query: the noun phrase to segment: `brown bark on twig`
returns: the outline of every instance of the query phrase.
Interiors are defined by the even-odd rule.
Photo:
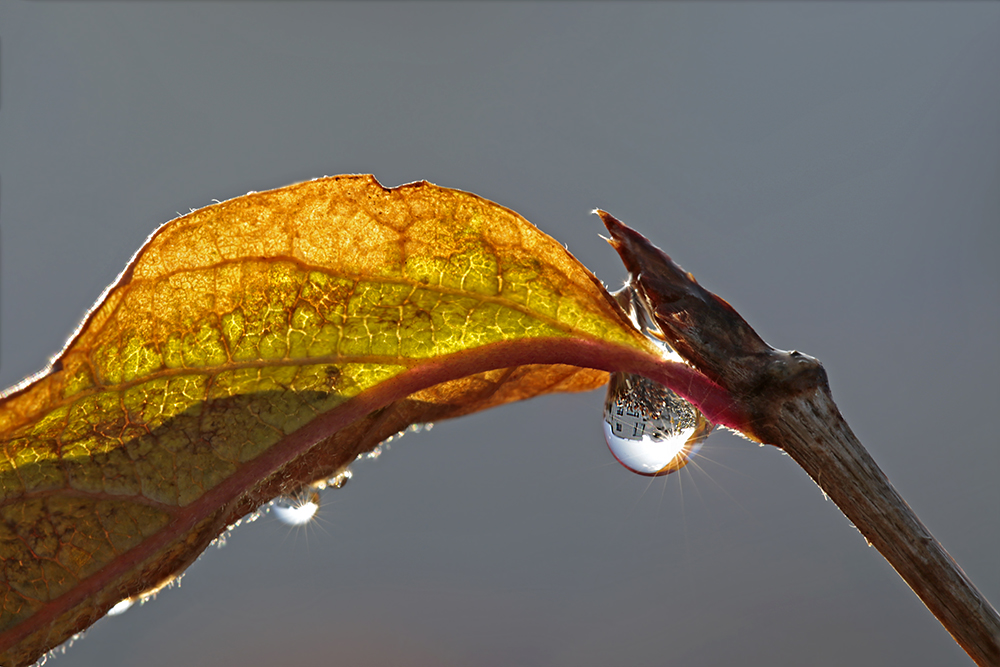
[[[776,350],[767,345],[729,304],[705,289],[649,241],[603,211],[598,212],[612,236],[611,242],[632,274],[632,282],[670,344],[689,363],[732,394],[740,410],[750,417],[745,434],[761,442],[779,447],[798,463],[876,549],[881,553],[967,653],[980,667],[1000,666],[1000,616],[898,494],[844,420],[833,401],[824,368],[816,359],[800,353]]]

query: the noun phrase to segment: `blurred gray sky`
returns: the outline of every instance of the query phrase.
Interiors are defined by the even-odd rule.
[[[178,214],[223,199],[328,174],[371,171],[387,186],[420,179],[475,192],[518,211],[563,242],[607,283],[618,285],[625,275],[589,210],[598,205],[641,230],[737,308],[771,344],[816,355],[826,364],[840,409],[907,500],[990,599],[1000,603],[998,446],[1000,277],[1000,5],[993,3],[373,3],[0,3],[0,386],[41,368],[153,228]],[[211,550],[156,602],[99,623],[57,665],[527,665],[966,665],[964,655],[917,599],[788,457],[723,434],[711,437],[697,466],[652,482],[624,471],[605,450],[600,425],[602,393],[550,397],[450,422],[393,443],[383,458],[357,465],[350,485],[326,495],[316,523],[293,530],[268,517],[237,530],[224,550]]]

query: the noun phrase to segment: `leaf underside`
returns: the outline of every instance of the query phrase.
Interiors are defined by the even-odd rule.
[[[372,176],[340,176],[243,196],[175,219],[154,233],[50,367],[0,400],[0,665],[25,665],[101,617],[114,603],[155,587],[182,571],[226,526],[277,495],[340,472],[359,455],[410,424],[444,419],[549,392],[590,390],[606,382],[606,370],[659,362],[659,353],[631,324],[597,279],[559,244],[510,210],[473,195],[421,182],[386,190]]]

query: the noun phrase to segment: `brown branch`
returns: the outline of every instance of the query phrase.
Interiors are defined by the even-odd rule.
[[[781,448],[796,461],[890,564],[979,666],[1000,666],[1000,616],[900,496],[845,422],[832,398],[824,369],[816,359],[800,353],[776,350],[767,345],[728,303],[705,289],[648,240],[602,210],[598,212],[612,236],[611,241],[631,274],[633,283],[669,342],[687,361],[733,395],[739,409],[751,417],[747,436]]]

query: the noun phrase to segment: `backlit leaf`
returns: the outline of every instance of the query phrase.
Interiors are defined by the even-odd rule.
[[[635,330],[602,285],[559,244],[513,212],[474,195],[421,183],[386,190],[371,176],[346,176],[318,180],[239,198],[193,212],[159,228],[97,305],[51,368],[5,394],[0,409],[0,665],[24,665],[99,618],[116,602],[154,588],[179,573],[229,524],[274,497],[336,474],[362,453],[412,423],[434,421],[549,392],[587,390],[606,382],[606,370],[653,368],[663,382],[681,383],[695,399],[712,394],[712,384],[687,367],[661,362],[657,349]]]

